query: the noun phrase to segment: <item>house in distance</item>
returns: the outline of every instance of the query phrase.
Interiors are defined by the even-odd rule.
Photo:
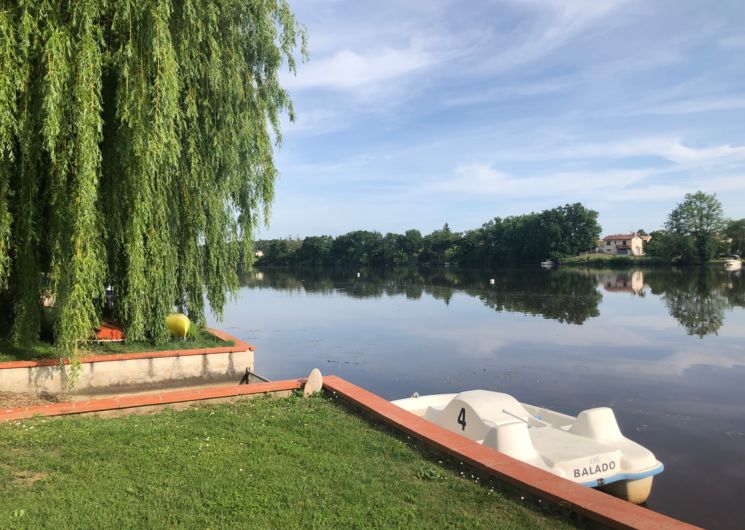
[[[644,255],[644,244],[651,240],[651,236],[647,235],[641,235],[637,233],[632,233],[628,234],[617,234],[609,235],[598,241],[597,251],[600,252],[615,255],[621,255],[640,256]]]

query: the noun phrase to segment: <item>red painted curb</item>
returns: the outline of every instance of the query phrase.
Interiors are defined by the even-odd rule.
[[[229,334],[219,330],[208,328],[207,331],[224,341],[234,341],[234,346],[178,350],[180,349],[151,352],[136,352],[123,354],[101,355],[92,355],[81,358],[80,363],[86,363],[121,361],[139,359],[145,359],[171,357],[183,357],[197,355],[229,353],[237,353],[247,351],[255,351],[255,347]],[[34,361],[12,361],[0,362],[0,369],[28,368],[35,367],[56,366],[60,365],[60,360],[54,359]],[[69,365],[70,359],[64,359],[62,364]]]
[[[20,420],[30,418],[36,415],[47,416],[53,416],[124,409],[136,407],[142,407],[229,397],[295,390],[301,388],[302,380],[285,380],[272,382],[197,389],[169,391],[129,396],[121,396],[91,400],[24,407],[0,411],[0,421]]]
[[[324,388],[333,391],[388,424],[483,472],[555,504],[566,506],[588,518],[613,528],[628,529],[659,529],[666,528],[685,529],[699,528],[670,517],[633,504],[593,489],[582,486],[507,456],[421,418],[364,389],[335,376],[324,376],[323,381]]]

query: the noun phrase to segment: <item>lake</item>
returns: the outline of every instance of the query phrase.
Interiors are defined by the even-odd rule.
[[[745,528],[745,506],[740,497],[745,486],[745,274],[713,269],[611,271],[607,270],[529,270],[458,272],[448,269],[437,271],[335,272],[265,270],[245,276],[238,297],[226,307],[223,322],[210,322],[257,346],[256,371],[271,379],[304,377],[316,366],[325,374],[337,374],[388,399],[480,388],[510,393],[523,402],[540,405],[574,415],[584,408],[612,406],[624,434],[652,450],[667,469],[657,477],[648,507],[708,528]]]

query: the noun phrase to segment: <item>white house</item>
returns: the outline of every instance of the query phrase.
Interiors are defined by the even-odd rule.
[[[617,234],[606,236],[598,242],[598,251],[615,255],[625,255],[640,256],[644,255],[644,243],[650,241],[652,237],[647,235],[641,236],[636,233],[628,234]]]

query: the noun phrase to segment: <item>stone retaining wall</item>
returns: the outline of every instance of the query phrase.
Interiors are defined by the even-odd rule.
[[[121,389],[132,389],[174,383],[187,383],[191,381],[238,381],[247,371],[254,372],[254,347],[221,331],[208,330],[223,340],[235,342],[233,346],[187,350],[176,350],[109,355],[99,355],[84,357],[81,361],[79,377],[73,392],[80,393],[115,392]],[[49,394],[54,395],[64,393],[71,368],[69,362],[61,363],[55,360],[17,361],[0,363],[0,391],[20,393]]]

